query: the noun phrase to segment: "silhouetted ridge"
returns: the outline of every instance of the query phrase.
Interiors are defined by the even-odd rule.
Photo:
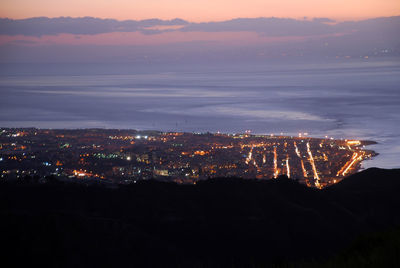
[[[395,226],[400,225],[400,214],[395,211],[400,211],[400,169],[394,169],[388,170],[375,168],[371,168],[348,177],[339,183],[324,190],[329,197],[338,205],[345,208],[354,215],[371,230],[382,230],[391,226]]]
[[[344,179],[340,184],[322,191],[310,188],[284,177],[272,180],[245,180],[237,178],[218,178],[200,182],[196,186],[153,181],[145,181],[115,189],[79,185],[50,183],[42,185],[33,183],[17,184],[2,184],[0,188],[0,206],[2,241],[7,247],[2,253],[19,266],[27,263],[63,267],[125,266],[148,267],[237,267],[278,263],[282,261],[312,258],[322,258],[330,256],[346,246],[360,234],[382,230],[400,225],[400,210],[399,179],[400,170],[370,169]]]
[[[398,190],[400,187],[400,169],[391,169],[391,170],[375,168],[371,168],[352,175],[343,180],[335,185],[331,186],[329,190],[342,191],[361,191],[365,190],[378,191],[376,190],[385,191],[391,191],[397,188]]]

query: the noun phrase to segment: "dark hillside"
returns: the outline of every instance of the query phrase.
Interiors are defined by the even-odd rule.
[[[379,191],[385,192],[393,190],[394,191],[400,187],[400,169],[392,169],[390,170],[386,169],[372,168],[368,169],[360,172],[348,177],[335,185],[334,185],[326,189],[329,191],[342,191],[351,192],[349,191],[358,192]]]
[[[338,205],[347,209],[356,217],[361,221],[374,230],[379,230],[379,228],[385,228],[392,226],[399,225],[400,221],[400,213],[395,213],[400,210],[400,169],[387,170],[375,168],[371,168],[353,175],[349,177],[337,184],[330,187],[325,190],[326,194]]]
[[[17,266],[24,264],[43,264],[55,267],[135,266],[140,267],[236,267],[260,265],[305,259],[329,257],[346,247],[359,235],[400,225],[399,207],[400,201],[399,188],[400,170],[370,169],[347,178],[337,185],[322,191],[309,188],[283,177],[277,180],[245,180],[233,178],[212,179],[193,185],[181,185],[152,181],[143,182],[115,189],[58,183],[38,184],[1,184],[0,189],[1,240],[7,249],[1,253]]]

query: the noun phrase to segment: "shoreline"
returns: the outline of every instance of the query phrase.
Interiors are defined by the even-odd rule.
[[[249,130],[242,133],[200,132],[164,132],[156,130],[118,129],[94,128],[70,129],[10,128],[0,128],[0,137],[3,143],[0,147],[4,159],[19,159],[15,154],[24,152],[32,154],[34,158],[45,147],[62,156],[66,152],[85,156],[72,162],[61,156],[57,161],[42,161],[45,166],[59,166],[56,172],[75,177],[112,177],[116,174],[123,180],[136,180],[135,176],[170,178],[184,181],[188,180],[193,182],[207,177],[240,176],[247,178],[275,178],[279,175],[286,175],[290,178],[298,178],[308,185],[319,188],[336,183],[345,177],[363,169],[363,162],[380,154],[364,147],[379,143],[371,140],[340,139],[312,137],[305,133],[295,136],[267,134],[252,134]],[[101,171],[92,173],[86,171],[86,156],[94,169],[98,158],[120,159],[121,162],[113,164],[113,171]],[[20,158],[25,159],[27,155],[23,154]],[[144,175],[141,169],[147,170]]]

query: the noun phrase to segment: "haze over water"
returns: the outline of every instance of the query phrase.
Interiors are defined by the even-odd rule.
[[[306,64],[302,63],[284,64],[247,64],[161,66],[118,64],[27,64],[1,65],[0,94],[0,127],[81,128],[102,128],[151,129],[164,131],[215,132],[235,133],[250,130],[254,133],[292,135],[307,132],[309,137],[326,137],[375,140],[380,144],[368,146],[381,155],[363,163],[364,167],[400,168],[400,61],[358,61]]]

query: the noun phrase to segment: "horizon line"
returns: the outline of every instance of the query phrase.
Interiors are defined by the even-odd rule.
[[[315,19],[328,19],[332,20],[336,23],[351,21],[363,21],[371,19],[385,18],[400,17],[400,13],[399,15],[369,17],[349,18],[338,19],[337,17],[311,17],[307,16],[299,17],[292,17],[272,16],[240,17],[233,17],[228,19],[214,20],[190,20],[179,17],[167,18],[152,17],[140,19],[130,18],[132,19],[121,19],[109,17],[93,16],[56,16],[52,17],[46,16],[34,16],[30,17],[16,18],[6,17],[0,16],[0,19],[19,20],[24,20],[40,18],[55,19],[65,18],[76,19],[90,18],[94,19],[109,20],[115,20],[120,22],[127,21],[141,21],[154,20],[169,21],[180,20],[191,23],[202,23],[223,22],[235,20],[240,19],[289,19],[301,21],[311,21]]]

